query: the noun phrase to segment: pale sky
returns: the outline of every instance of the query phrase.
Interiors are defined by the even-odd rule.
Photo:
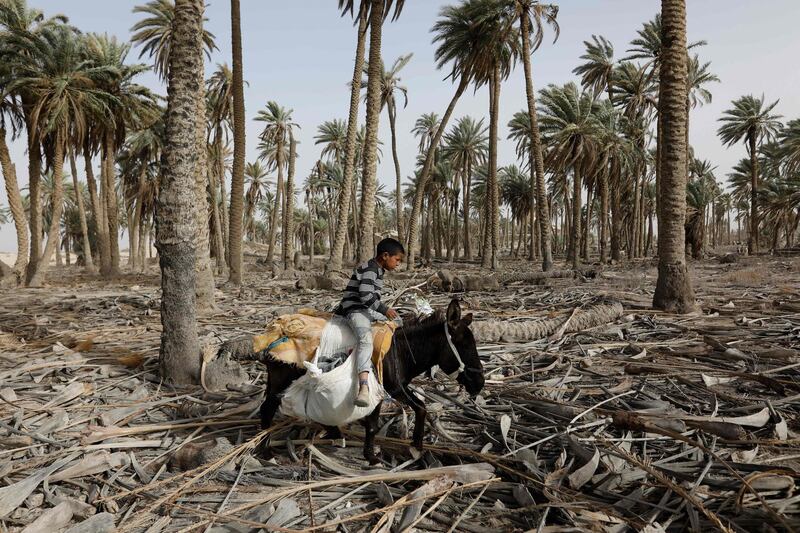
[[[251,120],[269,99],[294,110],[294,121],[300,125],[297,170],[300,185],[319,156],[320,147],[313,144],[317,126],[327,119],[346,118],[349,100],[348,82],[352,74],[356,32],[350,20],[341,18],[334,0],[241,0],[244,64],[247,123],[247,158],[254,161],[260,124]],[[713,103],[692,111],[690,137],[697,156],[717,164],[717,178],[721,181],[739,159],[747,155],[743,145],[725,149],[716,136],[717,120],[733,99],[745,94],[765,95],[769,101],[781,99],[776,111],[787,120],[800,117],[800,70],[797,66],[800,38],[795,26],[800,17],[800,0],[687,0],[689,40],[708,40],[708,45],[698,50],[702,61],[712,61],[711,69],[722,81],[712,85]],[[399,20],[384,26],[382,53],[387,65],[402,54],[415,54],[400,76],[409,93],[408,108],[398,110],[398,147],[403,177],[411,175],[418,144],[410,132],[416,118],[427,111],[442,114],[455,89],[435,67],[430,31],[440,7],[452,2],[440,0],[408,0]],[[533,57],[534,82],[538,88],[577,79],[571,73],[584,51],[583,41],[595,34],[603,35],[614,44],[616,57],[624,57],[635,32],[661,9],[659,0],[554,0],[560,7],[561,36],[554,45],[550,36]],[[48,15],[63,13],[83,32],[107,32],[127,41],[131,27],[138,19],[131,9],[144,1],[112,0],[27,0]],[[499,165],[515,163],[514,143],[506,140],[508,119],[525,105],[524,79],[521,64],[501,88]],[[210,0],[207,28],[214,34],[219,48],[207,64],[207,73],[219,62],[230,62],[230,17],[228,0]],[[460,101],[453,116],[488,116],[488,97],[486,88],[474,95],[469,91]],[[390,152],[388,119],[383,112],[380,132],[384,153],[378,177],[393,191],[394,173]],[[21,186],[28,184],[24,138],[10,144]],[[10,224],[0,227],[0,251],[15,251],[14,227]],[[165,95],[166,90],[152,74],[142,75],[140,82]],[[0,204],[7,205],[4,186],[0,192]],[[128,58],[135,62],[139,52],[135,48]]]

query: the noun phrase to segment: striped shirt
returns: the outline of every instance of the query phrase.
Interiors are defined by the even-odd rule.
[[[387,306],[381,302],[381,292],[383,288],[383,278],[385,271],[373,258],[366,262],[359,265],[354,269],[346,287],[341,301],[336,311],[337,314],[345,316],[354,311],[369,309],[385,315],[388,310]]]

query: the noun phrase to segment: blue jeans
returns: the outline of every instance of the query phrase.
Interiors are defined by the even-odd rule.
[[[369,309],[351,311],[347,316],[352,327],[358,342],[355,353],[357,367],[359,372],[371,372],[373,367],[371,359],[373,348],[372,322],[386,321],[389,319],[382,314]]]

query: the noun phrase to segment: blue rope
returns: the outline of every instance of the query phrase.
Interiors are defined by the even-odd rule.
[[[269,353],[272,349],[281,344],[288,341],[290,339],[286,336],[282,336],[284,337],[279,338],[271,343],[266,349]]]

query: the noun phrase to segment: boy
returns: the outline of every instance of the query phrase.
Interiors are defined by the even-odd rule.
[[[365,407],[369,404],[369,392],[368,379],[372,366],[371,357],[373,349],[373,341],[371,323],[378,321],[393,320],[398,318],[398,313],[381,302],[381,293],[383,286],[383,275],[386,270],[395,270],[403,260],[405,253],[402,243],[392,238],[385,238],[379,242],[375,258],[359,265],[355,268],[345,289],[341,302],[336,310],[336,314],[346,317],[350,322],[358,341],[355,355],[359,376],[358,394],[354,402],[356,406]]]

